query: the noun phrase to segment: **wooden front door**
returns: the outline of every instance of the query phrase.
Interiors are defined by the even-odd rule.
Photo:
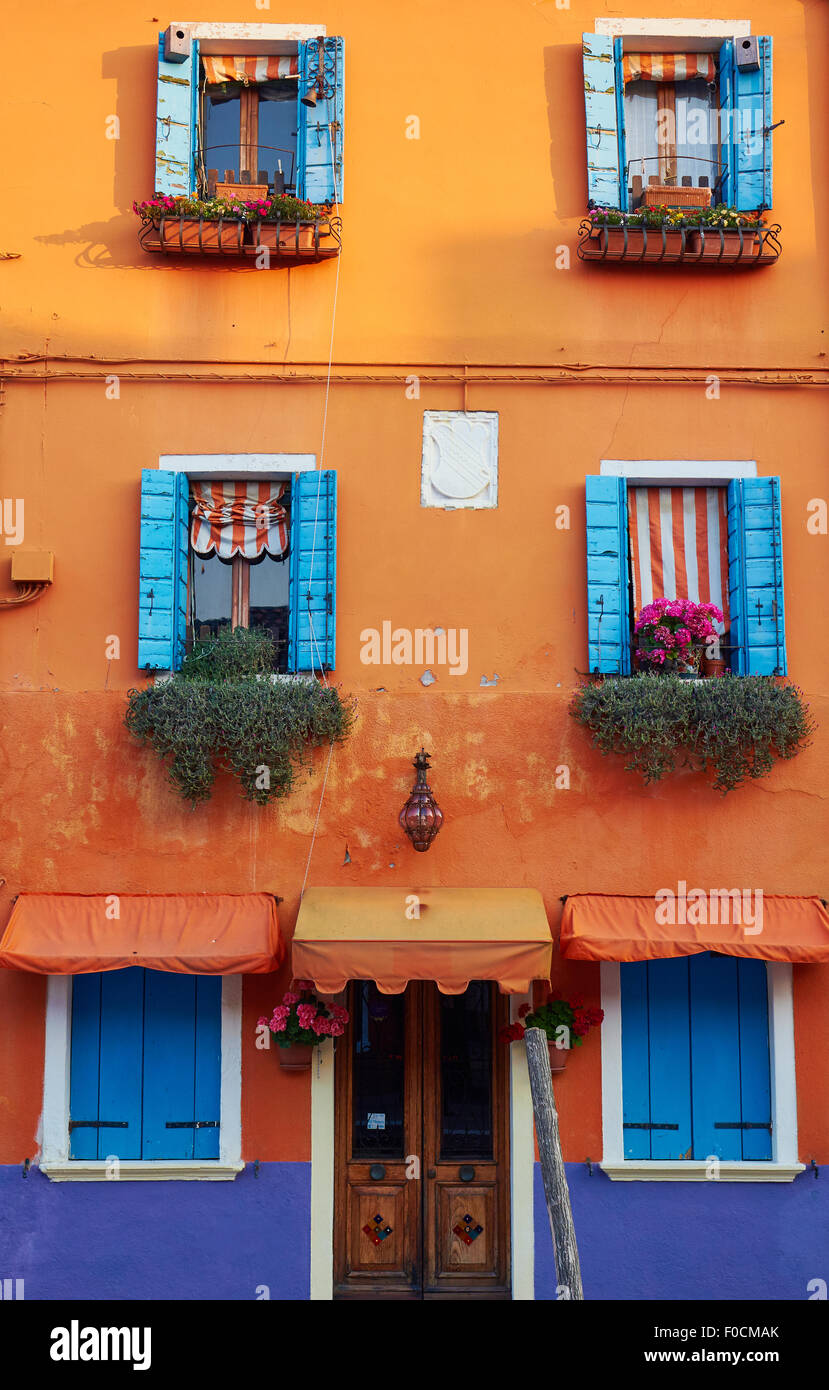
[[[506,1001],[490,982],[473,982],[462,996],[443,996],[431,984],[410,984],[403,995],[382,995],[371,982],[355,982],[350,988],[351,1024],[336,1054],[335,1298],[509,1298],[509,1190],[507,1048],[497,1040],[497,1029],[506,1019]]]

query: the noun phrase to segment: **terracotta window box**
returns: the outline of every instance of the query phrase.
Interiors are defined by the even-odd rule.
[[[246,259],[259,256],[264,248],[269,251],[268,265],[287,265],[298,262],[315,262],[339,256],[341,244],[340,219],[336,217],[317,218],[312,222],[246,222],[234,219],[209,220],[205,219],[172,216],[161,217],[158,223],[144,223],[139,232],[139,241],[143,249],[154,253]]]
[[[675,228],[628,225],[597,226],[588,218],[581,223],[578,256],[583,261],[672,264],[739,265],[755,266],[773,264],[780,256],[779,225],[765,226],[758,229],[722,229],[714,227],[687,227]]]

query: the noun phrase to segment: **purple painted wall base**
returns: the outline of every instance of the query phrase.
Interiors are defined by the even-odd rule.
[[[566,1164],[586,1300],[664,1300],[807,1300],[809,1280],[829,1277],[829,1174],[823,1171],[817,1181],[810,1170],[788,1184],[707,1182],[612,1182],[594,1162],[591,1177],[585,1164]],[[539,1164],[535,1168],[535,1298],[556,1298],[551,1239]]]
[[[34,1168],[24,1180],[20,1166],[0,1166],[0,1278],[24,1278],[24,1299],[257,1300],[257,1286],[268,1285],[271,1300],[308,1299],[310,1283],[310,1163],[262,1163],[256,1178],[252,1163],[232,1182],[193,1181],[53,1183]]]

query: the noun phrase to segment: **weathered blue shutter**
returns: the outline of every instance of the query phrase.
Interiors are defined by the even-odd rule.
[[[772,157],[772,37],[758,36],[759,67],[753,70],[737,67],[735,51],[743,40],[728,40],[721,48],[719,57],[721,122],[724,127],[721,145],[725,174],[721,188],[721,200],[742,210],[770,209],[773,204]]]
[[[290,535],[289,656],[289,670],[294,671],[317,671],[335,667],[336,579],[336,472],[332,470],[300,472],[293,477],[291,493]]]
[[[220,1109],[220,1020],[221,976],[200,977],[147,970],[144,1019],[143,1153],[145,1159],[218,1158]]]
[[[587,564],[589,670],[617,674],[630,674],[629,555],[626,483],[625,479],[590,475],[586,479]]]
[[[315,38],[299,44],[300,78],[298,85],[298,195],[314,203],[342,202],[343,196],[344,124],[344,41],[340,36],[323,39],[323,72],[324,94],[317,96],[316,107],[302,105],[301,98],[317,79],[319,71],[319,41]]]
[[[705,954],[690,957],[692,1099],[694,1123],[693,1157],[700,1161],[714,1155],[726,1159],[740,1159],[742,1155],[740,1128],[717,1128],[724,1124],[739,1125],[741,1120],[739,1061],[739,1026],[736,958]]]
[[[186,475],[158,469],[146,469],[142,471],[141,504],[138,667],[167,670],[179,669],[184,653],[186,633],[189,542],[189,482]]]
[[[196,191],[195,161],[198,136],[197,122],[199,67],[198,42],[192,39],[190,55],[182,62],[170,62],[164,60],[164,36],[161,32],[159,39],[155,174],[155,192],[172,196],[187,196]]]
[[[141,1158],[142,1031],[144,971],[136,968],[73,977],[70,1083],[70,1152],[73,1159],[104,1159],[113,1154],[124,1160]]]
[[[729,598],[731,621],[731,645],[737,648],[731,665],[736,674],[787,674],[780,493],[780,478],[767,477],[756,479],[734,479],[728,485],[728,538]]]
[[[739,959],[737,963],[739,1000],[741,1121],[751,1127],[742,1129],[742,1160],[770,1160],[772,1155],[770,1063],[768,984],[767,966],[763,960]]]
[[[688,961],[682,958],[622,964],[621,969],[624,1152],[627,1159],[678,1159],[688,1154],[692,1144]]]
[[[589,205],[620,207],[622,198],[622,172],[620,168],[619,126],[618,83],[613,38],[587,32],[582,35]]]

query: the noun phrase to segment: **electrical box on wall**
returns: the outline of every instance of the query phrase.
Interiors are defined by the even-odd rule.
[[[52,583],[54,575],[54,556],[52,552],[15,551],[12,557],[11,576],[13,582],[26,584],[39,583]]]
[[[734,45],[736,67],[742,71],[749,71],[758,70],[760,66],[758,38],[754,35],[735,39]]]
[[[164,33],[163,49],[165,62],[180,63],[186,61],[190,55],[191,49],[191,38],[190,31],[182,25],[171,24]]]

